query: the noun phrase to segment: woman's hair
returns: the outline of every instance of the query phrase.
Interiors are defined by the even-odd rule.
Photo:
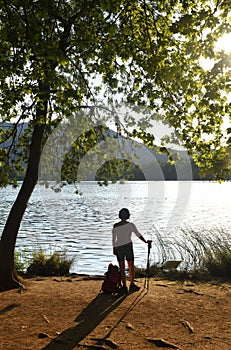
[[[125,220],[129,219],[130,215],[130,213],[128,209],[126,208],[122,208],[119,212],[119,217],[121,220]]]

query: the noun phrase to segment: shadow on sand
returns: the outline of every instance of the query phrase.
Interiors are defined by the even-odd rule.
[[[74,327],[67,329],[49,344],[42,349],[44,350],[70,350],[77,346],[80,342],[98,326],[106,317],[124,301],[127,295],[117,295],[115,296],[102,293],[97,295],[85,309],[80,313],[74,321],[79,323]]]
[[[125,300],[127,296],[134,293],[125,294],[121,295],[110,295],[101,293],[96,296],[86,308],[79,314],[75,320],[75,322],[78,322],[77,326],[67,329],[49,344],[41,350],[71,350],[74,348],[98,326],[103,320]],[[148,289],[143,289],[137,294],[135,298],[132,298],[130,305],[124,311],[122,315],[115,324],[103,338],[97,339],[99,340],[98,344],[102,344],[106,342],[112,333],[120,323],[135,307],[148,293]],[[91,347],[89,345],[89,350]]]

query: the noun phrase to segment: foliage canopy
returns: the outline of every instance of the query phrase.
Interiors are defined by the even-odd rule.
[[[213,175],[215,179],[224,179],[231,171],[230,149],[231,137],[230,125],[225,126],[223,121],[230,118],[230,88],[231,66],[230,54],[217,50],[215,44],[222,35],[231,31],[230,1],[143,0],[139,1],[69,0],[18,0],[8,1],[0,0],[1,38],[0,53],[0,121],[12,123],[10,129],[2,126],[0,130],[0,142],[4,147],[0,148],[0,185],[4,186],[15,181],[14,176],[20,169],[22,162],[27,163],[29,155],[24,146],[30,144],[35,125],[44,124],[43,142],[56,125],[63,119],[68,120],[69,116],[85,106],[111,105],[115,112],[118,105],[129,103],[135,109],[145,107],[146,115],[137,120],[131,113],[122,119],[118,113],[114,113],[114,121],[119,131],[123,131],[127,136],[138,137],[149,145],[155,145],[155,138],[148,132],[154,118],[174,128],[174,135],[192,156],[204,175],[208,173]],[[21,146],[15,147],[17,125],[28,120],[30,127],[21,139]],[[212,64],[212,69],[204,69],[201,63],[203,59],[209,59]]]

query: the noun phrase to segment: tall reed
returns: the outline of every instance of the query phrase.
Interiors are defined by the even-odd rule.
[[[206,274],[212,278],[222,278],[227,280],[231,280],[231,236],[227,229],[220,228],[209,230],[203,228],[200,230],[196,230],[192,228],[183,229],[179,229],[174,235],[172,234],[168,236],[160,232],[153,228],[151,233],[153,242],[153,246],[151,258],[153,264],[160,267],[168,260],[181,260],[182,262],[179,267],[179,271],[191,272],[200,271],[206,272]]]

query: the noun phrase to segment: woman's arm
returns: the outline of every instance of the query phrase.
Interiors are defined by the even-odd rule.
[[[132,223],[133,227],[133,231],[139,239],[143,241],[144,243],[148,244],[148,242],[143,236],[137,229],[135,225],[133,224]]]

